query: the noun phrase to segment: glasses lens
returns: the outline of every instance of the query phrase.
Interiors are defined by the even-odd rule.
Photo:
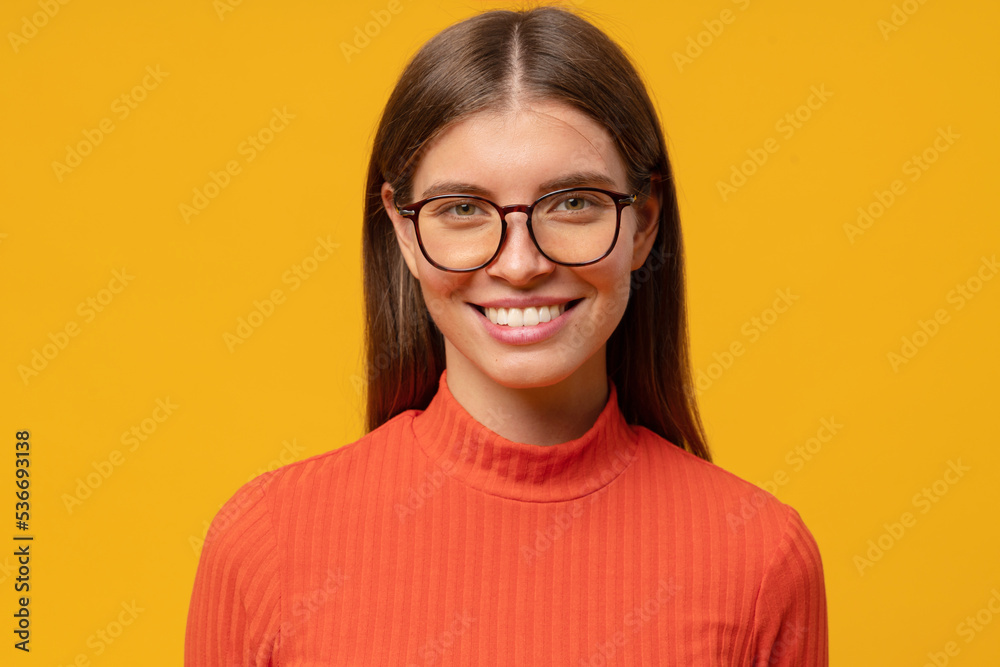
[[[598,192],[583,190],[564,192],[550,195],[539,201],[533,212],[533,231],[539,246],[547,256],[558,262],[571,263],[585,263],[601,257],[610,249],[615,236],[617,221],[617,208],[614,200],[611,196]]]
[[[421,240],[426,253],[435,263],[450,269],[468,269],[482,265],[492,257],[499,245],[502,228],[500,216],[494,207],[482,200],[466,197],[447,197],[430,201],[421,208],[419,215],[419,224]]]

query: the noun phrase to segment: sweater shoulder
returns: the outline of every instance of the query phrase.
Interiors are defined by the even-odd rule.
[[[642,446],[655,473],[671,486],[688,497],[702,500],[692,504],[692,511],[697,514],[696,520],[703,525],[714,525],[728,533],[759,541],[765,551],[773,550],[791,528],[791,523],[800,523],[801,519],[795,509],[767,491],[712,462],[699,457],[643,427],[636,427]]]
[[[263,473],[252,480],[246,486],[258,486],[276,499],[286,498],[289,493],[310,493],[326,486],[318,483],[324,479],[328,480],[343,475],[351,475],[353,471],[364,467],[367,462],[372,459],[380,461],[391,455],[393,449],[408,445],[412,439],[412,421],[419,414],[420,410],[408,410],[398,414],[375,429],[352,442]]]

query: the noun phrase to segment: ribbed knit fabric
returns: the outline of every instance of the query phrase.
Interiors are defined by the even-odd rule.
[[[816,543],[796,511],[760,489],[666,441],[645,428],[626,425],[611,381],[609,401],[591,429],[578,439],[551,447],[507,441],[471,417],[448,390],[445,371],[428,409],[405,411],[354,443],[262,475],[240,489],[214,519],[203,548],[188,617],[184,663],[190,667],[250,665],[566,665],[827,666],[827,618],[822,566]]]

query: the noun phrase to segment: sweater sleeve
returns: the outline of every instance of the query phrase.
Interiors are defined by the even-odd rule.
[[[212,521],[203,546],[188,613],[185,643],[185,667],[229,667],[234,665],[264,667],[273,663],[272,653],[278,638],[280,603],[279,569],[277,545],[271,522],[267,492],[269,475],[265,474],[244,485],[222,508]]]
[[[782,538],[765,571],[755,607],[753,658],[752,664],[756,667],[826,667],[828,663],[828,633],[826,600],[822,562],[817,544],[798,513],[790,506],[785,505],[788,516]]]

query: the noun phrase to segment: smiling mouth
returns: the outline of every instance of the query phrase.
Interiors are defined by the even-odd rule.
[[[521,308],[488,308],[474,304],[470,304],[494,324],[503,326],[516,327],[529,327],[554,320],[577,305],[583,299],[576,299],[563,304],[548,306]]]

